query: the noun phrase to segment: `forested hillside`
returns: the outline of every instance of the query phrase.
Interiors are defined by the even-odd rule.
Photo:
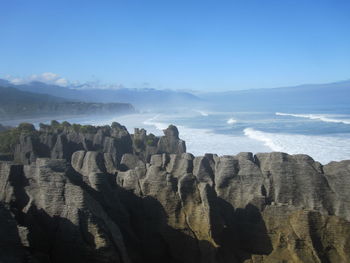
[[[49,95],[22,91],[12,87],[0,87],[0,119],[7,119],[27,117],[50,116],[68,115],[99,113],[131,112],[135,110],[132,105],[127,103],[92,103],[76,101],[66,99]]]

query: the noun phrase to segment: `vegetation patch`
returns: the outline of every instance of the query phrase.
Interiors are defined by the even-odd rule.
[[[151,134],[147,135],[146,140],[146,144],[149,146],[157,146],[158,140],[158,139],[154,134],[150,133]]]
[[[21,123],[18,127],[9,129],[4,131],[0,132],[0,153],[6,154],[10,154],[14,152],[16,144],[20,141],[19,140],[21,134],[26,135],[36,136],[39,134],[38,133],[35,129],[34,125],[33,125],[29,123]]]

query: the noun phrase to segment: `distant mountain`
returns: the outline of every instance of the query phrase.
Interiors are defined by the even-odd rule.
[[[41,94],[23,91],[13,87],[0,87],[0,119],[4,120],[8,119],[28,117],[49,116],[70,115],[76,115],[92,113],[106,113],[129,112],[135,111],[132,105],[127,103],[93,103],[74,101],[66,99],[45,94]]]
[[[337,109],[350,109],[350,80],[325,84],[312,84],[289,87],[262,89],[256,89],[220,92],[210,92],[193,95],[191,92],[168,90],[159,90],[146,88],[142,89],[130,89],[126,88],[112,89],[97,89],[92,88],[77,89],[82,86],[65,87],[38,82],[33,82],[26,84],[16,85],[4,80],[0,80],[0,85],[15,88],[19,90],[51,95],[57,98],[64,98],[70,100],[88,102],[111,103],[119,102],[124,103],[130,103],[139,109],[152,109],[173,110],[177,108],[190,107],[201,107],[224,110],[249,111],[262,110],[271,111],[290,110],[303,112],[312,110],[317,111]]]
[[[25,91],[51,95],[64,98],[88,102],[97,102],[106,103],[117,102],[130,103],[139,108],[163,108],[167,106],[173,107],[196,103],[200,103],[200,99],[191,93],[171,90],[160,90],[147,88],[141,89],[130,89],[126,88],[114,89],[95,89],[91,88],[87,89],[78,89],[74,86],[70,87],[65,87],[47,84],[40,82],[33,82],[26,84],[16,85],[4,80],[0,80],[0,85],[2,81],[4,86],[13,87]]]
[[[13,86],[15,84],[13,84],[7,80],[1,79],[0,80],[0,86],[5,87]]]
[[[290,109],[303,111],[304,110],[332,110],[333,108],[342,109],[350,109],[350,81],[339,82],[324,84],[314,84],[302,85],[291,87],[274,88],[266,89],[256,89],[221,92],[214,92],[204,93],[198,96],[204,100],[209,106],[216,107],[218,104],[222,108],[230,110],[269,110]]]

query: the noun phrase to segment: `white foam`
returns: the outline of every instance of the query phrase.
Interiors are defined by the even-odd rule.
[[[187,152],[194,154],[196,156],[204,155],[206,153],[215,153],[219,155],[231,155],[236,154],[240,152],[264,152],[269,151],[269,148],[262,144],[258,143],[254,140],[248,137],[242,136],[234,136],[221,134],[217,134],[208,129],[189,128],[181,125],[177,125],[180,134],[180,138],[186,141]],[[156,129],[161,130],[165,129],[170,123],[161,120],[163,116],[157,115],[143,122],[144,124],[149,125],[153,125]]]
[[[350,120],[346,119],[340,119],[333,118],[331,117],[335,117],[340,115],[333,116],[335,115],[330,115],[312,114],[297,114],[285,113],[277,112],[274,114],[281,116],[289,116],[303,118],[307,118],[313,120],[318,120],[326,122],[337,123],[350,124]]]
[[[244,129],[244,134],[250,138],[258,141],[262,142],[273,151],[283,151],[283,147],[277,143],[275,143],[273,139],[265,133],[260,131],[255,130],[251,128],[248,128]]]
[[[237,120],[236,120],[232,118],[231,118],[227,120],[227,124],[233,124],[237,123]]]
[[[202,116],[209,116],[209,113],[206,112],[201,110],[196,110],[194,111],[198,113]]]
[[[243,136],[237,136],[221,134],[216,134],[210,130],[204,129],[196,129],[178,126],[181,138],[186,141],[187,151],[195,155],[203,155],[206,153],[215,153],[219,155],[230,155],[237,154],[240,152],[264,152],[269,151],[269,148],[262,144],[258,143],[250,138]]]
[[[157,121],[156,121],[159,117],[160,115],[159,114],[151,118],[144,121],[143,124],[151,126],[154,126],[158,131],[162,131],[168,127],[169,125],[165,123]]]
[[[338,161],[350,158],[350,138],[343,136],[321,136],[301,135],[276,133],[268,133],[249,128],[244,129],[244,134],[248,137],[262,143],[273,151],[279,151],[291,154],[308,154],[316,160],[325,164],[331,161]]]

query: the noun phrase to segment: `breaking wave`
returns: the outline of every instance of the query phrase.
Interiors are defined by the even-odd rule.
[[[167,128],[169,126],[165,123],[161,123],[163,122],[156,121],[159,117],[159,115],[157,115],[153,117],[144,121],[143,124],[151,126],[153,126],[159,131],[161,131]]]
[[[276,143],[270,135],[272,134],[270,134],[255,130],[252,128],[248,128],[244,129],[244,134],[248,137],[250,138],[264,143],[264,145],[268,147],[273,151],[281,151],[285,150],[283,148],[278,142]]]
[[[201,156],[207,153],[214,153],[220,155],[230,155],[237,154],[240,152],[263,152],[269,151],[269,148],[261,144],[256,143],[256,141],[244,136],[239,136],[220,134],[216,133],[209,129],[190,128],[182,125],[177,125],[180,135],[181,139],[185,140],[186,144],[187,152],[194,154],[196,156]],[[143,122],[146,125],[151,125],[160,131],[168,127],[169,123],[160,119],[160,116],[155,116]],[[156,135],[161,135],[162,132],[155,132]]]
[[[322,136],[300,135],[276,133],[269,133],[249,128],[244,129],[244,134],[251,139],[261,142],[272,151],[276,151],[285,152],[291,154],[305,154],[309,155],[318,161],[325,164],[331,161],[338,161],[348,159],[350,155],[350,139],[345,136]]]
[[[307,118],[313,120],[317,120],[325,122],[337,123],[350,124],[350,120],[346,119],[339,119],[331,118],[331,115],[312,114],[294,114],[277,112],[274,114],[281,116],[289,116],[303,118]]]
[[[316,160],[324,164],[330,161],[337,161],[349,159],[350,153],[350,139],[349,134],[321,135],[307,135],[284,133],[283,132],[277,133],[265,132],[251,127],[243,129],[243,132],[236,132],[232,134],[224,134],[208,128],[194,128],[176,123],[180,133],[180,138],[186,141],[187,151],[197,156],[210,152],[220,155],[232,155],[241,152],[251,152],[255,153],[262,152],[279,151],[291,154],[308,154]],[[141,127],[146,129],[148,133],[152,133],[158,136],[162,136],[164,131],[175,119],[173,115],[154,114],[135,114],[120,116],[107,117],[103,119],[81,118],[68,119],[68,121],[76,123],[98,125],[103,125],[110,124],[114,121],[119,122],[127,127],[131,133],[134,128]]]
[[[234,124],[238,121],[232,118],[231,118],[227,120],[227,124]]]
[[[197,112],[202,116],[208,116],[210,115],[206,112],[201,110],[194,110]]]

